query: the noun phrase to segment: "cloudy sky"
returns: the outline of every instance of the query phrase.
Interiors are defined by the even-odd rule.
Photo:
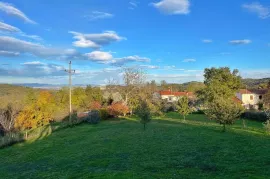
[[[34,83],[67,84],[67,75],[64,70],[68,67],[70,59],[76,72],[73,77],[75,84],[104,84],[110,79],[121,79],[121,67],[137,67],[146,69],[149,81],[154,79],[158,81],[162,80],[179,83],[190,81],[203,81],[203,68],[226,66],[239,69],[243,77],[259,78],[270,77],[270,0],[229,0],[223,1],[203,0],[116,0],[85,0],[37,0],[33,1],[25,0],[9,0],[0,2],[0,83]]]

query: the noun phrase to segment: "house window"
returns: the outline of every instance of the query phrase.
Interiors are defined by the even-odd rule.
[[[172,97],[169,97],[169,101],[173,100],[172,99]]]
[[[262,95],[261,96],[260,94],[259,99],[262,100]]]
[[[253,100],[253,95],[250,95],[250,100]]]

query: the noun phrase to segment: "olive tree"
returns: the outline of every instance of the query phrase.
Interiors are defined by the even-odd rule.
[[[206,68],[204,76],[205,78],[204,85],[205,83],[205,88],[204,88],[198,92],[198,96],[204,103],[206,107],[206,114],[210,119],[215,120],[220,123],[223,127],[223,131],[227,130],[226,129],[226,125],[232,125],[236,119],[242,114],[244,110],[241,104],[236,103],[232,100],[235,96],[235,94],[241,86],[241,78],[238,74],[238,70],[231,71],[228,67],[222,67],[220,68],[212,68],[210,69]]]
[[[151,111],[148,104],[145,100],[140,100],[140,103],[136,109],[136,115],[140,118],[140,122],[144,125],[144,131],[146,127],[146,124],[150,122],[151,120],[151,114],[150,110]]]
[[[243,113],[244,109],[241,105],[236,103],[232,100],[225,100],[221,98],[218,100],[216,100],[209,104],[208,103],[208,108],[205,112],[205,113],[211,120],[215,120],[216,121],[220,124],[223,125],[223,132],[227,131],[226,130],[226,125],[230,125],[234,124],[235,120]]]
[[[179,113],[183,116],[185,122],[186,117],[191,111],[190,107],[189,106],[189,101],[187,96],[183,96],[185,97],[180,98],[178,102],[178,109]]]

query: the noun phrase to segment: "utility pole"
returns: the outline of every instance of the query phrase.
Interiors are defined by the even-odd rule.
[[[69,75],[69,109],[70,107],[69,114],[69,123],[71,126],[72,120],[71,122],[72,108],[72,102],[71,98],[72,86],[72,74],[76,73],[75,72],[75,70],[72,70],[71,67],[71,60],[69,63],[69,69],[64,71],[67,72]]]

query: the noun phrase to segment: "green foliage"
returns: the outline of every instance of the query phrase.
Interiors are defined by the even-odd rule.
[[[80,87],[77,87],[73,89],[72,92],[72,104],[78,109],[85,109],[87,108],[87,104],[86,102],[87,94],[86,96],[85,91],[84,89]]]
[[[214,120],[223,125],[223,130],[225,133],[226,129],[226,125],[230,125],[234,124],[235,120],[240,117],[243,112],[244,112],[244,108],[239,104],[234,103],[234,101],[232,100],[225,100],[221,98],[218,100],[212,101],[209,105],[208,103],[208,108],[209,109],[205,110],[205,114],[212,120]]]
[[[189,101],[187,96],[183,96],[185,97],[180,98],[178,102],[178,112],[184,117],[184,121],[186,117],[190,112],[191,114],[191,110],[189,106]]]
[[[242,80],[243,84],[242,88],[244,88],[248,87],[248,89],[256,89],[261,88],[265,89],[268,88],[269,84],[270,78],[254,79],[253,79],[247,78],[249,79],[244,79]]]
[[[266,107],[270,108],[270,88],[267,93],[263,96],[263,100],[266,106]]]
[[[253,111],[246,111],[240,116],[243,118],[252,120],[262,122],[266,122],[267,120],[267,114],[266,116],[265,112]]]
[[[192,82],[188,83],[188,84],[186,88],[186,91],[191,92],[196,92],[204,88],[205,86],[203,83],[199,82]]]
[[[210,103],[215,100],[220,98],[227,99],[233,98],[235,94],[239,89],[241,85],[241,78],[238,74],[238,70],[233,70],[232,73],[228,67],[222,67],[220,68],[213,68],[209,69],[207,68],[205,69],[205,73],[204,75],[205,79],[204,84],[205,82],[206,87],[198,92],[198,97],[205,101],[206,103]]]
[[[223,125],[223,131],[225,131],[227,124],[232,125],[234,122],[244,111],[243,107],[239,104],[235,104],[233,98],[235,94],[239,89],[241,85],[241,78],[238,74],[238,70],[233,70],[232,73],[228,67],[217,68],[205,69],[205,73],[204,75],[205,79],[204,83],[206,87],[198,92],[198,97],[204,102],[207,109],[205,113],[209,118],[218,122]]]
[[[24,141],[24,138],[22,134],[15,132],[10,132],[6,134],[4,135],[6,136],[0,137],[0,149],[5,147],[10,146],[16,143]]]
[[[140,103],[137,108],[135,114],[140,118],[140,122],[144,125],[144,131],[145,129],[146,124],[150,122],[151,120],[151,111],[149,107],[149,105],[145,100],[141,100]]]
[[[85,90],[85,93],[87,97],[87,101],[89,102],[94,101],[100,102],[100,104],[103,100],[102,92],[100,88],[98,87],[92,87],[89,85],[88,85]]]
[[[99,110],[99,112],[101,120],[107,120],[109,118],[109,114],[107,109],[105,108],[103,108]]]

